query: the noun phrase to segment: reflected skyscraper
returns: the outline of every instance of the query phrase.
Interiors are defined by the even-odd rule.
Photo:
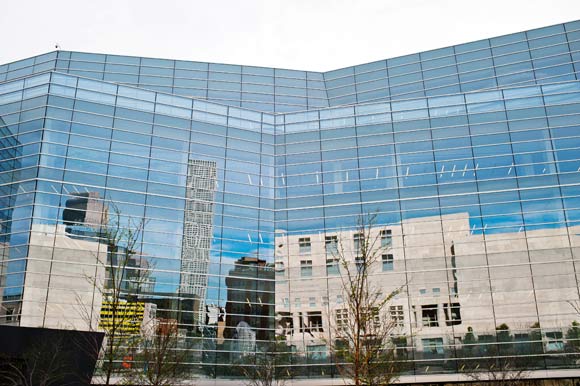
[[[155,318],[176,322],[192,377],[237,377],[232,365],[268,350],[274,342],[289,377],[309,377],[315,385],[336,383],[341,370],[328,344],[349,320],[341,278],[344,272],[335,254],[342,249],[349,263],[356,265],[360,243],[357,222],[362,215],[375,214],[371,230],[382,251],[370,279],[381,297],[400,287],[385,316],[397,326],[389,342],[403,365],[402,383],[454,382],[469,379],[469,371],[494,371],[501,362],[528,369],[531,377],[578,377],[579,341],[580,267],[580,22],[576,21],[323,72],[77,52],[56,51],[0,66],[0,240],[2,251],[0,323],[31,327],[88,329],[97,325],[103,300],[83,276],[106,278],[102,263],[111,247],[95,236],[101,221],[113,223],[108,205],[114,205],[126,232],[135,220],[143,224],[132,250],[131,271],[148,273],[146,286],[134,286],[135,276],[126,276],[123,291],[128,300],[157,305]],[[78,297],[93,316],[89,324],[78,318]]]
[[[190,295],[196,295],[199,300],[199,308],[195,317],[198,322],[204,314],[209,270],[211,241],[213,234],[214,204],[214,196],[217,182],[216,169],[216,163],[211,161],[189,160],[188,162],[184,219],[184,227],[181,264],[181,274],[180,293]]]

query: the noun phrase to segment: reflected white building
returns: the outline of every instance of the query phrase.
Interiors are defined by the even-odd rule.
[[[373,289],[386,296],[401,287],[402,291],[387,307],[387,316],[398,323],[394,333],[414,339],[414,348],[421,350],[435,339],[446,345],[461,345],[461,339],[470,331],[482,335],[495,335],[496,328],[504,324],[515,334],[525,334],[541,325],[547,345],[551,331],[565,331],[578,316],[569,304],[579,300],[572,249],[580,244],[580,226],[494,234],[473,233],[467,213],[410,219],[400,224],[372,227],[370,239],[374,241],[380,257],[370,273]],[[277,283],[276,296],[277,334],[285,337],[288,343],[307,353],[309,347],[324,344],[348,315],[340,275],[345,272],[336,262],[337,250],[355,265],[357,229],[330,233],[289,235],[279,234],[276,240]]]
[[[93,331],[97,329],[107,278],[108,245],[103,242],[102,236],[108,221],[108,207],[96,191],[85,193],[73,193],[67,196],[62,216],[63,224],[54,225],[48,224],[33,224],[31,228],[29,254],[26,269],[26,279],[21,304],[20,326],[71,329]]]
[[[217,179],[216,163],[211,161],[195,160],[190,159],[188,163],[186,189],[186,197],[184,217],[184,230],[181,257],[181,268],[180,293],[188,295],[195,295],[199,299],[198,308],[195,312],[194,320],[200,322],[205,312],[205,304],[208,282],[211,243],[213,235],[214,201]]]

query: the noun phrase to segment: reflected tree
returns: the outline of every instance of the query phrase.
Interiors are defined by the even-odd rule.
[[[239,372],[245,377],[244,384],[247,386],[285,386],[291,374],[287,366],[291,363],[290,354],[288,351],[288,347],[283,340],[277,340],[267,345],[265,350],[256,352],[255,355],[247,355],[240,361],[239,368]]]
[[[528,367],[530,364],[526,356],[517,353],[513,341],[513,337],[507,324],[503,323],[496,327],[495,342],[486,340],[492,335],[485,334],[476,339],[473,329],[470,326],[463,342],[465,362],[460,363],[460,368],[471,381],[492,386],[515,385],[526,385],[530,384]],[[472,357],[475,359],[468,359]]]
[[[343,377],[350,379],[354,385],[387,385],[397,380],[403,367],[396,357],[396,345],[392,342],[397,330],[396,321],[392,320],[388,312],[388,307],[393,298],[401,292],[401,287],[387,294],[382,293],[384,289],[373,281],[371,276],[381,262],[381,257],[386,247],[381,246],[380,236],[373,232],[376,220],[376,215],[368,214],[358,218],[356,233],[357,247],[355,260],[350,259],[342,240],[338,241],[338,248],[333,252],[341,267],[340,274],[346,317],[340,325],[332,328],[330,345],[339,371]]]

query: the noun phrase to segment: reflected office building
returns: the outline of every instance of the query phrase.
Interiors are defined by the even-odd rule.
[[[129,252],[132,259],[121,282],[125,307],[139,310],[134,334],[150,334],[167,325],[178,331],[189,374],[198,384],[242,376],[236,365],[251,364],[255,356],[275,348],[287,376],[321,386],[343,381],[328,345],[349,320],[337,250],[355,267],[361,240],[356,223],[363,215],[374,214],[371,230],[380,257],[370,276],[381,297],[401,288],[382,317],[395,324],[389,345],[402,365],[401,383],[462,382],[474,371],[493,371],[503,365],[527,369],[532,378],[570,378],[580,376],[580,285],[580,22],[576,21],[325,72],[319,72],[65,51],[56,51],[0,66],[0,325],[87,330],[103,327],[111,301],[85,279],[107,283],[115,254]],[[134,243],[112,242],[105,237],[118,224],[123,231],[139,229]]]
[[[103,201],[99,196],[98,192],[88,192],[84,193],[71,193],[72,197],[67,199],[65,203],[65,208],[62,215],[62,219],[65,226],[65,231],[67,234],[76,235],[83,237],[100,237],[103,230],[103,225],[108,223],[108,208],[106,208]]]
[[[271,324],[274,314],[274,273],[272,265],[268,265],[266,261],[253,257],[244,257],[235,262],[234,269],[230,270],[225,280],[228,288],[227,296],[224,338],[229,339],[233,360],[255,353],[257,340],[262,344],[272,341],[274,337]]]

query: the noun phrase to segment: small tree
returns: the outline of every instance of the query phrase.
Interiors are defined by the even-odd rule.
[[[74,366],[73,353],[66,345],[62,336],[56,336],[56,338],[48,339],[42,339],[22,354],[14,357],[0,357],[0,384],[7,386],[62,386],[70,384],[77,384],[78,378],[77,370]]]
[[[338,368],[341,375],[352,380],[355,385],[388,385],[395,381],[402,369],[395,357],[396,349],[392,342],[398,324],[388,315],[388,306],[394,297],[400,293],[401,287],[385,295],[380,287],[375,285],[372,280],[372,273],[378,264],[384,251],[380,239],[374,228],[376,216],[368,214],[359,218],[356,232],[357,248],[354,261],[350,259],[341,240],[334,254],[341,267],[340,276],[347,318],[338,326],[334,326],[330,344]]]
[[[496,342],[483,341],[478,341],[480,350],[485,348],[485,352],[481,353],[481,357],[464,365],[463,370],[468,378],[475,382],[492,386],[522,385],[526,385],[530,382],[529,377],[528,365],[526,356],[520,356],[514,352],[514,347],[512,343],[513,338],[508,325],[503,323],[496,327]],[[470,344],[475,342],[475,337],[470,326],[468,330]],[[466,333],[466,341],[468,336]]]
[[[108,249],[106,267],[106,277],[102,292],[104,301],[99,323],[101,328],[106,332],[104,352],[102,367],[106,385],[111,384],[111,378],[117,367],[116,363],[123,358],[122,367],[131,367],[135,348],[139,344],[140,338],[139,331],[135,317],[137,313],[136,293],[139,289],[139,285],[143,278],[143,273],[137,270],[137,275],[131,275],[130,270],[131,264],[136,254],[136,247],[143,231],[144,221],[140,220],[136,223],[129,219],[125,227],[120,224],[121,215],[118,209],[115,213],[116,218],[103,235]]]
[[[472,327],[468,325],[467,330],[467,332],[464,337],[463,342],[464,345],[467,346],[470,351],[473,349],[473,346],[476,342],[476,338]]]
[[[265,352],[258,352],[254,355],[246,356],[238,368],[245,378],[244,383],[247,386],[284,386],[290,374],[288,368],[284,365],[288,365],[290,361],[288,350],[288,346],[282,341],[278,340],[267,345]]]
[[[136,320],[145,305],[136,300],[142,286],[149,278],[150,270],[137,267],[137,248],[142,236],[145,224],[144,218],[137,221],[129,217],[125,220],[119,208],[113,203],[108,203],[112,210],[112,215],[109,219],[109,208],[103,209],[100,229],[98,233],[98,241],[106,250],[106,254],[97,253],[97,267],[95,275],[86,277],[102,300],[101,308],[97,318],[93,315],[95,310],[78,301],[81,317],[86,320],[91,330],[104,331],[105,335],[102,346],[96,342],[78,342],[80,347],[99,357],[95,378],[100,384],[109,385],[114,383],[113,375],[121,370],[125,371],[133,367],[134,355],[142,340],[141,331],[142,320]],[[98,326],[93,322],[98,318]]]
[[[130,370],[124,374],[124,383],[133,385],[134,384],[156,386],[169,386],[179,384],[179,377],[185,373],[185,367],[186,351],[183,344],[185,337],[179,337],[178,325],[176,320],[158,320],[153,327],[154,331],[153,335],[142,339],[141,346],[135,356],[133,365]]]
[[[514,355],[513,336],[511,335],[509,326],[505,323],[503,323],[496,327],[496,337],[497,345],[496,350],[496,355],[501,357],[509,355]]]

